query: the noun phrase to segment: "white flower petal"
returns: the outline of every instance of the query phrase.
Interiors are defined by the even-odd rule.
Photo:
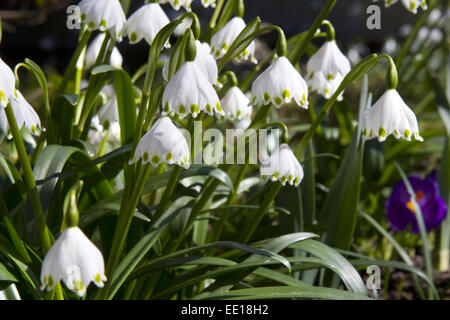
[[[416,117],[412,110],[408,107],[395,89],[391,89],[386,91],[380,99],[371,107],[365,111],[362,117],[361,128],[363,131],[363,139],[370,139],[378,137],[378,141],[383,142],[391,133],[397,138],[402,138],[409,141],[413,135],[416,140],[423,141],[422,137],[420,137],[418,125]]]
[[[127,21],[124,33],[126,35],[130,38],[130,43],[133,44],[137,43],[144,38],[150,46],[154,39],[160,30],[170,22],[167,16],[162,9],[158,3],[150,3],[145,5],[144,5],[130,16]],[[167,41],[166,47],[170,47],[170,45]]]
[[[293,100],[300,106],[304,108],[308,108],[308,88],[306,82],[292,65],[286,57],[283,56],[276,59],[254,82],[252,88],[252,96],[251,103],[253,104],[260,103],[267,104],[271,101],[278,109],[284,103],[288,103]]]
[[[78,227],[68,227],[60,236],[50,249],[44,259],[42,266],[40,279],[42,284],[42,289],[48,288],[49,291],[62,279],[66,285],[70,290],[75,291],[78,295],[83,296],[91,281],[99,287],[103,286],[103,281],[107,281],[104,272],[104,262],[103,257],[100,251],[84,234]]]
[[[196,62],[191,61],[183,64],[177,72],[173,76],[165,88],[162,101],[163,111],[162,116],[174,112],[183,118],[190,113],[195,118],[202,110],[211,115],[217,113],[225,115],[220,105],[219,99],[215,90],[202,71],[198,67]]]
[[[13,72],[9,66],[1,59],[0,60],[0,107],[6,108],[4,107],[6,107],[8,103],[9,97],[13,96],[15,88],[15,77]]]
[[[100,33],[99,35],[95,37],[88,47],[86,51],[85,62],[85,68],[88,69],[94,65],[100,52],[103,41],[104,41],[105,35],[104,33]],[[114,66],[118,68],[121,68],[123,62],[123,58],[118,49],[114,47],[111,54],[110,61],[110,65]]]
[[[185,168],[189,168],[190,164],[190,151],[186,140],[181,132],[172,122],[169,117],[161,117],[141,139],[136,148],[134,156],[130,163],[134,163],[142,159],[144,163],[150,163],[154,166],[157,166],[162,163],[176,164]]]
[[[307,72],[308,74],[307,81],[311,91],[315,91],[322,95],[328,100],[335,92],[346,75],[351,69],[351,65],[349,60],[345,56],[339,49],[335,41],[326,41],[321,47],[307,62]],[[340,101],[342,98],[342,93],[339,97]]]
[[[272,181],[280,181],[284,186],[287,182],[292,185],[298,186],[302,180],[304,175],[302,167],[289,146],[286,144],[282,144],[273,151],[270,157],[267,165],[261,165],[261,175],[266,177],[269,176]]]
[[[223,57],[223,56],[240,33],[246,26],[246,25],[243,19],[239,17],[234,17],[221,29],[215,33],[212,37],[211,42],[211,49],[213,54],[217,59]],[[249,60],[254,63],[257,62],[255,58],[255,45],[253,40],[251,43],[237,58],[238,61],[245,60]]]
[[[230,120],[236,120],[251,119],[253,109],[250,104],[249,106],[250,100],[237,86],[233,86],[235,87],[230,88],[222,99],[221,101],[221,105],[225,113],[226,118]]]
[[[126,20],[126,18],[119,0],[82,0],[79,4],[81,15],[81,21],[87,24],[89,30],[97,30],[104,31],[108,30],[114,39],[119,42],[122,40],[122,33]]]

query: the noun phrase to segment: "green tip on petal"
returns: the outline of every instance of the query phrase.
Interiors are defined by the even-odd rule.
[[[89,22],[88,25],[89,28],[91,29],[95,28],[96,25],[95,22]]]
[[[216,109],[218,112],[222,112],[222,109],[218,101],[216,104]]]
[[[182,103],[179,107],[179,113],[181,114],[185,114],[186,113],[186,109]]]
[[[97,273],[94,280],[96,283],[101,283],[101,277],[99,273]]]
[[[277,105],[278,105],[282,104],[283,100],[279,97],[276,97],[275,100],[274,100]]]
[[[137,34],[134,32],[133,31],[130,35],[130,38],[131,42],[135,42],[137,39]]]
[[[329,75],[327,77],[329,81],[333,80],[334,78],[335,77],[331,74],[327,74]]]
[[[192,104],[190,108],[191,112],[194,113],[198,114],[199,113],[199,109],[198,105],[194,104]]]
[[[100,26],[106,29],[106,20],[102,19],[100,23]]]
[[[171,152],[170,152],[168,153],[167,153],[165,158],[166,158],[167,161],[171,161],[173,158],[173,156]]]
[[[144,152],[142,157],[144,161],[148,161],[149,156],[147,152]]]
[[[210,113],[212,112],[212,109],[209,103],[208,105],[207,103],[206,107],[205,107],[207,112]]]
[[[404,136],[407,138],[409,138],[411,134],[411,133],[407,128],[404,132]]]
[[[266,92],[264,94],[264,100],[268,102],[269,100],[270,102],[270,98],[271,98],[269,94]]]
[[[158,155],[154,155],[151,160],[154,165],[155,163],[155,165],[159,163],[160,161],[160,157]]]
[[[168,102],[167,101],[165,105],[164,106],[164,110],[163,108],[164,112],[169,112],[170,108],[170,106]]]
[[[282,93],[283,100],[284,99],[288,99],[290,98],[290,94],[289,90],[285,89]]]
[[[48,280],[48,287],[51,288],[52,288],[54,284],[54,281],[51,275],[50,277],[49,275]]]
[[[386,135],[386,130],[382,127],[379,128],[378,136],[384,138]]]
[[[367,136],[367,130],[365,127],[363,131],[363,136]]]

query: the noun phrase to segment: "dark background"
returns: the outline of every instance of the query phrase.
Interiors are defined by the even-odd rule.
[[[77,44],[78,31],[66,29],[66,8],[70,5],[80,1],[60,0],[0,0],[0,13],[3,23],[3,37],[0,47],[0,57],[7,63],[12,66],[28,57],[46,68],[53,68],[60,72],[68,62]],[[370,0],[339,0],[329,18],[336,27],[337,38],[344,49],[356,41],[364,42],[373,53],[380,50],[384,40],[388,35],[396,36],[400,27],[405,24],[413,24],[417,16],[405,9],[399,2],[388,9],[384,9],[384,0],[376,3],[381,9],[381,30],[368,30],[366,26],[367,17],[366,10],[369,5],[374,3]],[[258,15],[264,22],[268,22],[281,26],[288,37],[308,29],[327,0],[245,0],[246,8],[244,20],[249,21]],[[124,68],[133,70],[145,62],[148,52],[148,45],[143,41],[137,45],[130,46],[127,39],[117,45],[121,53],[127,57],[124,63]],[[200,17],[202,25],[206,25],[213,11],[212,8],[203,8],[199,0],[193,0],[193,9]],[[183,11],[174,11],[168,4],[162,6],[171,20],[175,18]],[[273,46],[275,42],[275,33],[261,37],[269,46]],[[145,2],[142,0],[132,0],[130,14]]]

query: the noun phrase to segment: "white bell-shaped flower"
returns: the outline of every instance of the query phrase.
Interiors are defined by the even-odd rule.
[[[144,38],[150,46],[160,30],[170,22],[169,18],[167,16],[158,3],[150,3],[144,5],[130,16],[126,23],[124,34],[129,36],[130,44],[134,44],[140,42]],[[166,48],[170,47],[169,42],[166,42]]]
[[[421,8],[425,10],[428,8],[426,0],[401,0],[402,3],[406,9],[416,14],[419,7],[423,7]],[[389,7],[399,1],[397,0],[385,0],[385,7]]]
[[[9,99],[16,121],[18,128],[26,127],[31,133],[36,134],[37,132],[37,128],[40,128],[41,126],[40,118],[32,106],[28,103],[19,90],[16,90],[14,94]],[[9,136],[7,138],[12,138],[12,136],[8,135],[9,125],[4,108],[0,108],[0,127],[3,132]]]
[[[346,74],[351,70],[350,62],[344,54],[339,49],[335,40],[330,41],[326,41],[321,47],[307,62],[307,70],[308,76],[307,81],[311,91],[315,91],[322,95],[328,100],[335,92],[341,83]],[[338,100],[342,100],[342,93],[338,98]]]
[[[159,2],[162,4],[169,3],[174,9],[178,11],[181,7],[184,7],[187,11],[191,11],[191,4],[193,0],[160,0]]]
[[[161,117],[140,140],[138,144],[133,159],[128,163],[133,164],[140,160],[141,158],[143,163],[150,163],[154,166],[157,166],[161,163],[176,164],[185,168],[189,168],[190,164],[190,151],[186,140],[181,132],[172,122],[169,117]]]
[[[190,61],[183,64],[177,72],[173,76],[165,88],[162,101],[163,111],[162,115],[170,114],[174,113],[178,114],[181,119],[190,113],[195,118],[201,111],[205,111],[210,115],[217,113],[225,115],[220,105],[219,99],[216,92],[211,84],[197,65],[196,61]]]
[[[212,85],[216,85],[220,88],[222,85],[218,80],[218,69],[216,61],[210,52],[210,48],[207,43],[203,43],[196,39],[196,56],[194,61],[197,67],[202,71],[204,75]],[[163,67],[162,73],[164,80],[168,81],[169,62],[166,62]]]
[[[221,101],[221,105],[225,113],[225,117],[230,120],[236,120],[251,119],[253,108],[250,104],[250,99],[241,91],[239,87],[233,85],[227,92]]]
[[[101,47],[105,37],[105,33],[101,33],[97,35],[87,48],[86,52],[85,61],[85,68],[88,69],[94,66],[101,49]],[[111,53],[110,61],[110,65],[120,68],[122,68],[123,58],[118,49],[114,47]]]
[[[91,30],[97,30],[104,31],[108,30],[114,39],[119,42],[122,40],[122,34],[126,19],[126,18],[119,0],[82,0],[79,4],[81,15],[81,22],[86,23],[90,31]]]
[[[252,86],[252,98],[251,100],[253,105],[260,103],[267,104],[271,102],[279,109],[283,103],[288,103],[293,100],[300,106],[306,109],[308,108],[308,87],[305,81],[302,77],[286,57],[282,56],[274,61],[254,82]]]
[[[0,58],[0,107],[6,107],[8,103],[10,97],[14,95],[15,85],[15,77],[13,72],[9,66]]]
[[[217,59],[223,57],[223,56],[237,37],[246,26],[246,25],[243,19],[239,17],[234,17],[221,29],[215,33],[212,37],[211,42],[211,47],[213,54]],[[253,40],[250,45],[241,53],[237,57],[237,61],[245,60],[249,60],[254,63],[258,63],[255,57],[255,43]]]
[[[280,144],[272,153],[265,163],[261,164],[260,168],[261,174],[264,178],[271,178],[272,181],[280,181],[284,186],[287,182],[292,185],[298,186],[302,180],[304,175],[302,167],[291,149],[288,144]]]
[[[361,127],[364,139],[371,139],[377,137],[379,142],[384,141],[389,135],[393,134],[397,139],[402,138],[409,141],[411,140],[411,136],[414,136],[415,140],[422,141],[424,140],[419,134],[418,122],[414,113],[406,104],[395,89],[388,89],[374,105],[365,111],[361,119]]]
[[[98,120],[103,129],[107,129],[116,140],[116,141],[120,141],[120,128],[118,111],[117,96],[114,94],[99,110],[97,114]]]
[[[104,271],[104,260],[101,252],[85,235],[78,227],[70,227],[65,229],[57,240],[50,249],[44,259],[42,266],[40,279],[42,284],[41,290],[44,290],[47,286],[47,290],[52,290],[59,281],[63,280],[67,287],[71,290],[75,292],[80,296],[84,295],[91,281],[98,287],[103,287],[103,282],[107,280]]]

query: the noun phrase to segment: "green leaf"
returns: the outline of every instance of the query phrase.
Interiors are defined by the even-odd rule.
[[[60,95],[55,98],[52,103],[52,112],[51,116],[52,120],[52,127],[54,131],[58,133],[55,137],[56,139],[55,143],[62,144],[67,144],[73,137],[73,133],[75,112],[78,96],[76,95]]]
[[[326,198],[320,213],[319,220],[320,224],[328,225],[329,227],[325,237],[325,242],[331,246],[344,249],[348,249],[353,239],[353,234],[355,229],[358,212],[357,211],[359,200],[361,181],[363,143],[362,143],[359,130],[355,130],[352,141],[347,151],[331,188]]]
[[[141,260],[149,251],[162,234],[167,228],[172,220],[179,214],[181,208],[185,207],[194,198],[188,197],[180,197],[172,204],[168,210],[166,210],[159,220],[154,223],[152,227],[130,251],[126,255],[114,271],[109,281],[111,281],[110,293],[109,298],[111,299],[129,275]]]
[[[123,145],[132,142],[136,127],[137,118],[135,97],[133,84],[128,73],[121,69],[118,69],[109,65],[96,66],[91,73],[95,75],[110,72],[112,72],[114,79],[114,84],[117,100],[118,111],[120,128],[121,128],[121,144]]]
[[[205,297],[208,299],[243,300],[275,299],[292,299],[296,298],[301,299],[318,299],[341,300],[364,300],[371,299],[366,296],[354,294],[341,290],[333,289],[329,288],[313,287],[312,286],[307,288],[295,286],[276,286],[272,287],[266,287],[234,290],[218,295]]]
[[[6,268],[1,262],[0,264],[0,290],[2,290],[4,289],[12,283],[18,281]]]
[[[367,295],[366,287],[360,276],[353,266],[340,254],[330,247],[320,242],[310,239],[291,245],[292,248],[300,249],[312,254],[324,260],[328,264],[329,264],[332,270],[338,274],[348,289],[356,294]]]
[[[73,154],[78,153],[82,153],[81,149],[67,146],[53,145],[49,145],[41,151],[33,169],[33,173],[34,177],[37,182],[37,187],[44,213],[46,213],[50,205],[50,202],[59,176],[57,175],[61,173],[66,163]]]

